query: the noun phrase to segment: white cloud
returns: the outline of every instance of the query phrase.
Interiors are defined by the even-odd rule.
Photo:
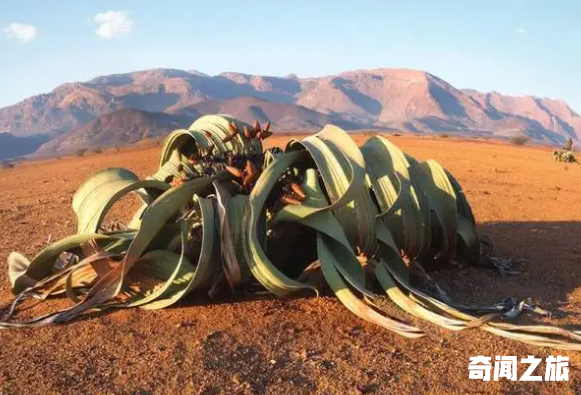
[[[521,27],[522,28],[518,28],[514,31],[518,34],[523,34],[527,32],[527,30],[526,29]]]
[[[108,39],[120,37],[128,35],[134,26],[134,20],[129,17],[127,11],[108,11],[103,13],[99,13],[94,16],[93,21],[99,25],[95,32],[100,38]]]
[[[38,30],[35,26],[17,23],[12,23],[3,29],[4,34],[8,37],[19,41],[22,43],[26,43],[32,41],[36,38],[38,34]]]

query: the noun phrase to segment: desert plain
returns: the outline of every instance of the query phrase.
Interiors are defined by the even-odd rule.
[[[581,357],[578,353],[535,347],[496,337],[480,330],[452,332],[411,317],[388,303],[387,313],[425,329],[427,336],[412,341],[356,318],[331,296],[282,299],[266,295],[222,295],[216,301],[200,294],[168,309],[153,311],[134,309],[110,311],[85,317],[63,325],[31,329],[0,331],[0,394],[40,393],[45,394],[165,394],[169,393],[220,394],[477,394],[581,394]],[[554,162],[551,148],[538,146],[516,146],[494,141],[387,135],[403,151],[419,159],[436,159],[450,170],[461,183],[477,218],[479,233],[490,236],[502,256],[518,260],[520,274],[504,277],[492,270],[467,266],[452,266],[431,274],[457,301],[491,303],[506,297],[529,300],[554,313],[550,319],[526,314],[515,322],[573,326],[581,325],[581,166]],[[77,187],[92,173],[106,167],[126,167],[144,178],[155,171],[161,147],[141,147],[54,159],[18,163],[14,168],[0,170],[0,261],[4,263],[12,250],[31,257],[48,243],[75,232],[76,221],[70,204]],[[468,379],[469,356],[514,355],[518,357],[559,355],[570,356],[569,382],[474,381]],[[0,302],[11,298],[6,268],[0,268]],[[120,216],[134,211],[134,203],[128,200],[115,209]],[[269,138],[269,145],[284,145],[288,136]],[[54,308],[67,306],[69,301],[61,300],[49,305]],[[544,375],[544,361],[534,374]],[[353,135],[361,143],[367,136]]]

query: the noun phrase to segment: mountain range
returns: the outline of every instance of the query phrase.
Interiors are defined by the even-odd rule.
[[[357,70],[330,76],[311,78],[300,78],[294,75],[278,77],[231,73],[209,76],[199,72],[170,69],[154,69],[129,73],[101,76],[89,81],[63,84],[49,93],[33,96],[11,106],[0,108],[0,130],[21,138],[36,135],[60,135],[39,149],[44,153],[68,151],[97,144],[101,146],[131,143],[146,136],[162,135],[177,127],[186,127],[198,117],[208,113],[227,113],[244,120],[272,121],[274,130],[284,131],[317,130],[329,122],[350,130],[363,129],[393,130],[417,133],[443,133],[473,136],[500,136],[526,135],[538,141],[560,144],[570,137],[577,141],[581,136],[581,117],[563,101],[531,96],[516,97],[467,89],[458,89],[434,75],[418,70],[396,69]]]
[[[51,136],[44,134],[40,134],[22,137],[16,136],[10,133],[0,133],[0,160],[14,158],[32,154],[38,151],[39,147],[51,140]]]
[[[36,152],[37,156],[49,156],[55,153],[73,153],[80,149],[93,148],[93,149],[110,146],[120,146],[135,143],[141,140],[165,136],[174,130],[186,127],[191,123],[191,117],[161,113],[154,113],[132,109],[123,109],[99,116],[88,123],[58,136],[42,145]]]

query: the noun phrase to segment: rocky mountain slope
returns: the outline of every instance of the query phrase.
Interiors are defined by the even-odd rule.
[[[10,133],[0,133],[0,160],[4,160],[13,159],[33,153],[42,145],[51,139],[51,136],[44,134],[23,137],[15,136]]]
[[[195,115],[199,112],[225,112],[262,119],[267,117],[282,129],[298,129],[331,122],[353,129],[394,129],[419,133],[459,133],[469,135],[492,135],[505,136],[525,134],[537,140],[560,143],[570,136],[577,140],[581,135],[581,118],[563,101],[539,98],[530,96],[516,97],[458,89],[434,75],[417,70],[397,69],[358,70],[319,78],[273,77],[231,73],[209,76],[199,72],[168,69],[155,69],[130,73],[102,76],[86,82],[65,84],[48,93],[32,97],[14,105],[0,109],[0,130],[23,136],[54,131],[69,131],[86,124],[97,117],[120,109],[129,108],[150,112],[164,112],[176,115]]]
[[[205,114],[226,113],[250,123],[256,120],[263,122],[273,120],[273,127],[278,130],[291,131],[295,130],[306,131],[313,131],[321,129],[327,124],[332,123],[348,128],[353,127],[351,123],[296,105],[270,102],[250,97],[244,97],[228,100],[208,100],[184,107],[174,106],[169,113],[158,113],[132,109],[124,109],[101,115],[84,125],[65,133],[43,145],[37,152],[37,156],[43,156],[73,153],[81,149],[124,145],[131,144],[146,138],[152,138],[165,136],[175,129],[186,128],[196,119]]]
[[[167,111],[172,114],[178,114],[195,118],[201,115],[218,113],[229,114],[237,118],[250,123],[257,119],[262,122],[271,121],[276,130],[285,131],[307,131],[319,129],[330,123],[349,129],[357,128],[357,125],[332,114],[325,114],[312,110],[300,105],[272,102],[254,97],[242,97],[233,99],[221,100],[208,99],[195,104],[182,106],[173,106]]]
[[[88,123],[59,136],[41,146],[36,153],[37,156],[46,156],[54,154],[64,154],[73,153],[81,149],[92,149],[131,144],[146,138],[152,138],[164,136],[176,129],[187,127],[191,122],[189,117],[159,113],[154,113],[131,109],[123,109],[99,116]]]

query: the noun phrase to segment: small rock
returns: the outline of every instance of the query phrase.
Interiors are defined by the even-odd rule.
[[[371,393],[374,389],[375,387],[371,385],[358,385],[356,388],[356,393],[361,395]]]
[[[328,370],[332,369],[335,365],[334,362],[328,360],[324,360],[320,362],[320,366],[327,370]]]

